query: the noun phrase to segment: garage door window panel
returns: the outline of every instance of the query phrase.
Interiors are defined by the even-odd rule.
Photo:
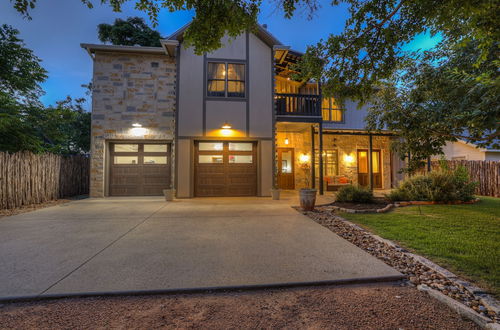
[[[168,152],[168,145],[166,144],[145,144],[144,146],[144,150],[142,150],[146,153],[164,153]]]
[[[115,144],[114,147],[114,152],[138,152],[139,150],[139,145],[137,144]]]
[[[114,156],[114,164],[121,165],[130,165],[135,164],[133,165],[139,164],[139,160],[138,156]]]
[[[223,149],[223,142],[200,142],[198,146],[198,150],[201,151],[222,151]]]
[[[253,162],[253,156],[251,155],[229,155],[229,164],[252,164]]]
[[[223,164],[223,155],[215,155],[211,154],[207,155],[202,155],[200,154],[198,158],[199,163],[202,164]]]
[[[156,164],[165,165],[168,163],[167,158],[167,156],[149,156],[145,155],[144,158],[144,164],[147,165],[154,165]]]

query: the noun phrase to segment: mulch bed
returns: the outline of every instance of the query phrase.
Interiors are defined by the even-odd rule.
[[[387,206],[387,205],[391,203],[389,202],[383,198],[375,198],[373,202],[371,203],[366,203],[344,202],[334,202],[327,205],[331,206],[335,206],[348,209],[360,210],[375,209],[381,209]]]

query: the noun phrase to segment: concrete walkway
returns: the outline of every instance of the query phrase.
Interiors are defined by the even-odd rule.
[[[11,217],[0,218],[0,298],[45,295],[204,288],[271,285],[311,282],[382,279],[392,279],[400,275],[398,272],[289,207],[296,199],[285,196],[284,200],[274,202],[268,198],[212,198],[179,200],[167,203],[160,198],[114,198],[81,200]]]

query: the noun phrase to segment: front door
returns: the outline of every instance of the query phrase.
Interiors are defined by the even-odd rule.
[[[278,158],[278,179],[277,177],[278,185],[278,189],[291,190],[295,189],[294,182],[294,148],[277,148]]]
[[[365,149],[361,149],[357,151],[358,169],[358,184],[362,186],[369,186],[369,161],[368,157],[369,151]],[[373,166],[372,164],[373,172],[373,188],[382,188],[381,158],[381,154],[380,150],[372,150],[372,156]]]

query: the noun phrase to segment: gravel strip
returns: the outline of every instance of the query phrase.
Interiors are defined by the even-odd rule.
[[[24,303],[6,304],[0,307],[0,329],[116,329],[193,328],[214,329],[304,329],[479,329],[473,322],[463,319],[457,314],[426,294],[409,287],[389,284],[376,284],[378,285],[333,286],[236,292],[178,295],[70,299]]]
[[[491,309],[488,309],[480,300],[480,291],[477,296],[465,288],[469,283],[461,280],[451,273],[451,277],[445,276],[446,270],[443,269],[439,272],[430,268],[419,260],[419,256],[413,255],[402,248],[389,241],[375,238],[376,236],[361,228],[334,214],[334,209],[328,206],[321,206],[310,212],[305,212],[298,210],[320,224],[324,226],[343,238],[347,240],[396,269],[407,277],[410,283],[414,286],[424,284],[439,291],[473,309],[481,315],[488,317],[494,321],[500,324],[500,315]]]

